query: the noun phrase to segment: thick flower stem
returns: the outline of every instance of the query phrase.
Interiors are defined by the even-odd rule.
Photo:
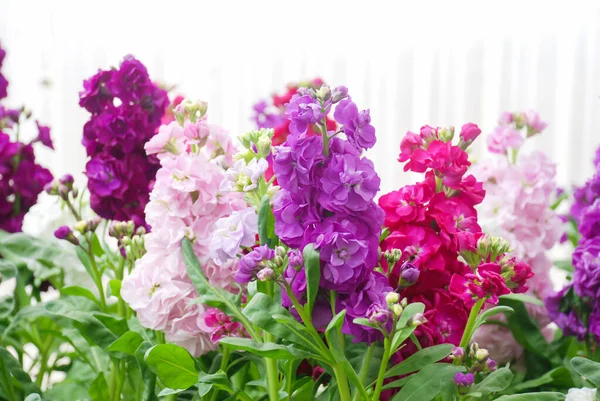
[[[223,347],[222,360],[221,358],[220,369],[226,373],[229,362],[231,351],[229,348]],[[212,401],[216,401],[218,397],[219,390],[215,387],[215,388],[212,395],[210,400]]]
[[[346,375],[343,369],[340,365],[334,365],[333,368],[336,379],[338,386],[339,393],[341,401],[351,401],[351,395]]]
[[[279,376],[278,369],[277,360],[272,358],[265,358],[265,362],[267,373],[267,378],[268,392],[270,401],[279,401]],[[274,295],[274,284],[272,281],[266,283],[266,295],[273,297]],[[265,331],[264,334],[264,339],[265,343],[275,343],[275,339],[274,335],[270,333]]]
[[[377,378],[375,389],[373,396],[372,401],[378,401],[382,390],[384,377],[391,354],[391,339],[386,337],[384,340],[384,350],[380,367]]]
[[[375,343],[374,343],[369,346],[367,351],[363,360],[361,368],[359,374],[360,383],[364,386],[367,376],[369,370],[370,364],[372,357],[374,351]],[[360,401],[360,391],[356,391],[352,401]]]
[[[485,299],[479,299],[472,308],[462,337],[460,343],[460,347],[464,348],[468,347],[470,341],[473,334],[473,330],[478,316],[483,306]]]

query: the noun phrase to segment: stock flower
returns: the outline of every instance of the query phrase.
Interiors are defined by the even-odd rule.
[[[523,138],[519,130],[511,126],[498,126],[488,137],[488,150],[493,153],[497,153],[502,154],[506,153],[508,149],[516,149],[520,148],[523,142]]]
[[[242,256],[240,260],[235,278],[239,283],[246,283],[250,282],[260,268],[264,267],[266,262],[272,259],[275,255],[274,250],[270,249],[267,245],[262,245],[255,248],[250,252]]]
[[[149,195],[159,165],[156,157],[147,157],[144,151],[144,144],[152,138],[157,131],[168,104],[167,93],[152,83],[143,64],[131,56],[126,56],[118,69],[101,71],[84,82],[84,89],[80,94],[80,105],[91,113],[90,119],[84,126],[82,142],[90,159],[86,167],[86,175],[92,184],[90,188],[92,208],[103,218],[126,221],[134,220],[137,225],[146,226],[143,211],[149,199]],[[117,106],[115,100],[120,102]]]
[[[38,130],[38,134],[37,139],[39,141],[45,146],[51,149],[54,149],[53,143],[50,134],[50,128],[46,126],[42,125],[37,121],[36,120],[36,125]]]
[[[309,125],[319,122],[324,116],[324,114],[318,101],[309,95],[294,94],[292,97],[286,107],[286,116],[290,120],[290,124],[289,128],[291,133],[296,134],[300,134],[305,133]]]
[[[275,227],[275,233],[286,244],[291,247],[300,248],[303,242],[306,227],[316,223],[320,220],[318,214],[316,205],[310,203],[311,193],[302,193],[292,196],[288,191],[282,190],[276,193],[273,200],[273,212],[276,220]]]
[[[349,98],[340,101],[335,110],[334,115],[335,120],[342,125],[342,129],[350,144],[358,150],[369,149],[373,147],[376,141],[375,132],[375,128],[370,124],[371,120],[369,110],[358,111],[356,104]]]
[[[214,230],[211,241],[211,247],[213,254],[213,258],[217,264],[225,263],[227,260],[235,258],[242,246],[249,247],[255,244],[256,240],[255,237],[258,231],[258,222],[256,213],[253,208],[248,208],[238,211],[234,211],[229,217],[223,217],[216,221]]]
[[[550,318],[563,332],[564,336],[573,336],[577,337],[579,341],[583,340],[587,332],[586,327],[574,310],[566,311],[560,306],[563,300],[572,287],[572,283],[568,285],[558,292],[549,296],[545,300],[545,304]]]
[[[481,133],[482,132],[480,128],[475,124],[471,123],[467,123],[462,126],[460,134],[460,138],[461,138],[466,142],[471,142],[475,140]]]
[[[306,186],[310,186],[314,183],[315,177],[315,167],[325,159],[322,152],[323,144],[322,138],[318,136],[301,135],[297,136],[289,137],[285,146],[280,146],[275,148],[275,155],[273,161],[273,168],[278,180],[279,185],[284,189],[293,193],[298,192],[299,185]]]
[[[458,372],[456,372],[455,377],[454,375],[453,381],[457,386],[462,387],[469,387],[474,383],[475,377],[473,373],[471,372],[464,373]]]
[[[257,186],[258,179],[263,176],[268,167],[268,162],[264,159],[258,159],[254,158],[248,163],[242,159],[238,160],[231,168],[226,171],[224,179],[221,184],[221,190],[226,191],[235,191],[246,192],[254,190]]]
[[[547,123],[542,121],[538,113],[534,111],[527,111],[524,115],[525,122],[528,128],[528,134],[533,134],[540,133],[547,127]]]
[[[320,180],[322,190],[319,194],[319,202],[328,210],[357,212],[366,209],[375,196],[379,189],[380,180],[374,169],[373,163],[369,160],[365,158],[359,159],[355,156],[347,154],[343,155],[334,155],[325,163],[323,174]]]
[[[600,237],[600,197],[587,207],[585,209],[581,215],[579,227],[579,230],[583,237],[587,238],[591,238]]]
[[[593,299],[600,297],[600,236],[594,238],[582,240],[573,253],[573,260],[574,270],[573,279],[575,292],[581,297],[590,297]]]

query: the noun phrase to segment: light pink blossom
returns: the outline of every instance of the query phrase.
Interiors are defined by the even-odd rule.
[[[230,259],[235,258],[242,246],[250,247],[256,243],[256,235],[258,231],[258,218],[254,209],[249,207],[240,211],[234,211],[230,216],[224,217],[218,220],[215,225],[215,229],[212,236],[211,247],[213,250],[213,258],[217,264],[221,265]]]

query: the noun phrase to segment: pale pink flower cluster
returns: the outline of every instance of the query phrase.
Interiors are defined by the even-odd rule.
[[[196,357],[217,347],[210,338],[215,328],[205,323],[206,307],[194,302],[199,296],[188,276],[182,257],[181,240],[185,237],[190,239],[205,274],[212,285],[231,289],[238,262],[232,258],[218,264],[211,258],[210,241],[220,219],[246,212],[247,206],[242,194],[219,190],[226,169],[233,164],[234,147],[226,131],[217,126],[208,124],[204,117],[195,122],[185,121],[183,127],[175,121],[161,127],[158,134],[146,145],[147,154],[157,154],[162,163],[157,175],[155,184],[145,211],[147,221],[153,229],[145,238],[147,253],[137,262],[132,274],[123,280],[121,292],[123,298],[135,310],[142,325],[151,329],[163,331],[168,341],[183,346]]]
[[[556,192],[556,166],[545,153],[537,151],[526,154],[521,153],[509,155],[504,152],[497,152],[497,143],[516,144],[509,147],[517,151],[523,142],[533,131],[545,128],[545,123],[541,122],[537,113],[504,113],[500,119],[500,126],[490,137],[495,137],[493,141],[488,142],[490,152],[502,154],[487,155],[483,160],[472,167],[472,172],[478,180],[484,182],[486,196],[479,208],[479,220],[484,232],[504,238],[511,244],[514,255],[530,264],[535,275],[528,282],[529,289],[528,294],[543,299],[552,292],[552,284],[550,278],[551,261],[546,253],[559,241],[563,231],[563,224],[557,213],[550,208]],[[475,335],[475,341],[487,348],[497,362],[506,362],[520,357],[523,350],[512,337],[509,330],[495,325],[482,327]],[[547,333],[550,329],[547,326],[550,322],[543,307],[528,306],[529,313]],[[503,141],[497,135],[500,129],[517,132],[521,139],[520,143],[510,138],[515,134],[511,131]],[[527,128],[528,133],[524,139],[518,127]],[[514,122],[515,118],[525,122],[520,124]]]

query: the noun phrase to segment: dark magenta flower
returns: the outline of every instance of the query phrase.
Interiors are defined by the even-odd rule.
[[[38,131],[38,135],[37,140],[43,144],[44,145],[51,149],[54,149],[53,143],[50,134],[50,128],[47,126],[41,125],[38,120],[37,122],[36,120],[36,124]]]

